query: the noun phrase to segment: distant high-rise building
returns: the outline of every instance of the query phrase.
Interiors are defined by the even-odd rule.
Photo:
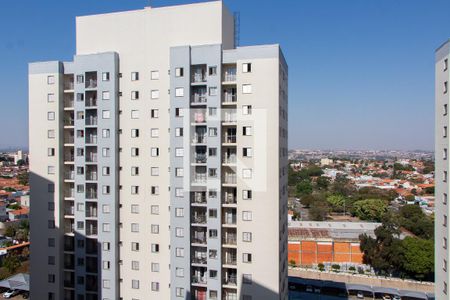
[[[15,155],[14,153],[14,164],[16,164],[17,166],[18,161],[22,160],[24,159],[23,152],[22,150],[18,150],[16,153]]]
[[[33,299],[139,300],[156,299],[287,299],[287,98],[288,68],[278,44],[234,48],[234,16],[218,1],[80,17],[76,18],[77,50],[72,62],[56,61],[33,63],[29,66],[30,151],[31,155],[31,295]]]
[[[449,89],[450,75],[449,69],[450,49],[450,39],[436,50],[435,67],[435,166],[435,195],[436,197],[435,206],[435,289],[436,299],[449,299],[449,293],[448,286],[450,283],[450,278],[448,266],[449,258],[448,242],[450,233],[448,221],[450,210],[448,201],[449,189],[450,186],[448,174],[449,170],[449,156],[450,143],[448,129],[450,125],[449,117],[450,93]]]

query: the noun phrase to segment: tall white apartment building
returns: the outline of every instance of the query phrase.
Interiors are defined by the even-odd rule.
[[[450,170],[449,159],[449,154],[450,144],[448,128],[450,127],[449,115],[450,95],[449,87],[450,77],[449,67],[450,51],[450,39],[436,50],[435,64],[435,165],[435,194],[436,196],[435,207],[435,291],[436,299],[449,299],[449,292],[450,276],[448,266],[450,260],[448,246],[448,242],[450,237],[450,233],[448,221],[450,214],[448,199],[450,183],[448,175]]]
[[[287,299],[287,95],[288,69],[279,45],[234,47],[234,18],[219,0],[205,3],[145,9],[77,18],[76,54],[72,62],[55,61],[31,63],[29,69],[31,224],[31,296],[35,299],[113,300],[182,299]]]

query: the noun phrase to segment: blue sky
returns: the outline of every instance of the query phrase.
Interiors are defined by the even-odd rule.
[[[450,36],[449,0],[279,0],[224,0],[231,10],[240,12],[240,35],[241,45],[272,43],[280,43],[289,64],[289,131],[290,148],[351,149],[432,149],[434,141],[433,135],[434,121],[434,50]],[[27,128],[27,63],[31,61],[56,60],[71,60],[75,50],[75,16],[141,8],[148,5],[149,1],[139,0],[82,0],[74,1],[46,0],[34,1],[17,0],[0,2],[0,118],[2,125],[0,132],[0,148],[22,146],[27,146],[28,133]],[[152,0],[152,7],[182,3],[199,2],[189,0]]]

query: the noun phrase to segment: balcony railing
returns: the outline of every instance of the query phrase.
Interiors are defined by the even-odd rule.
[[[235,194],[227,193],[224,196],[223,203],[226,204],[236,204],[237,202],[236,197],[233,195]]]
[[[224,137],[224,143],[236,143],[236,135],[227,135],[227,133]]]
[[[236,265],[237,263],[236,255],[234,254],[227,253],[226,255],[225,253],[225,258],[223,260],[223,264],[230,265]]]
[[[85,123],[87,125],[93,126],[91,125],[97,125],[98,123],[98,117],[94,116],[90,116],[86,118]]]
[[[236,81],[236,69],[230,68],[232,69],[227,69],[224,74],[224,81],[227,82],[231,82]]]
[[[237,276],[235,275],[230,275],[228,276],[224,276],[224,280],[223,283],[227,285],[237,285]]]
[[[225,164],[231,164],[236,163],[237,159],[237,158],[236,154],[232,154],[230,155],[224,155],[223,162]]]
[[[86,143],[92,144],[96,144],[97,142],[97,136],[95,135],[89,135],[91,136],[86,136]]]
[[[65,215],[69,216],[73,216],[74,214],[74,207],[72,206],[68,206],[70,207],[65,207],[64,212]]]
[[[205,82],[206,80],[206,76],[205,72],[200,72],[202,71],[198,72],[199,71],[195,72],[194,72],[192,76],[192,82],[196,82],[194,83],[201,82]]]
[[[64,84],[64,89],[67,90],[73,90],[74,88],[74,82],[72,81],[65,81]]]
[[[236,214],[225,214],[223,220],[223,224],[230,225],[236,225],[237,219]]]
[[[200,215],[196,215],[192,217],[192,223],[201,224],[206,224],[206,221],[207,219],[205,214],[198,214]]]
[[[206,103],[207,101],[207,99],[206,94],[193,94],[192,97],[192,103]]]
[[[195,153],[194,157],[195,163],[206,163],[207,161],[207,157],[206,153]]]
[[[66,171],[64,174],[64,179],[68,180],[72,180],[74,179],[75,173],[74,171]]]
[[[236,292],[234,292],[224,291],[223,298],[223,300],[238,300],[238,297]]]
[[[67,189],[69,190],[65,190],[64,193],[64,197],[67,198],[74,198],[74,189]]]
[[[237,177],[235,173],[225,173],[224,178],[224,183],[227,184],[236,184],[237,180]]]
[[[65,136],[64,139],[64,143],[69,144],[73,144],[74,142],[74,137],[72,136]]]
[[[86,197],[86,199],[97,199],[97,191],[95,190],[90,190],[86,191],[85,195]]]
[[[85,88],[96,88],[97,86],[97,80],[95,79],[86,79]]]
[[[64,126],[74,126],[74,119],[70,118],[65,118],[64,121]]]
[[[206,244],[206,237],[197,237],[193,236],[192,239],[192,243],[201,244]]]
[[[96,217],[98,216],[97,212],[97,208],[88,208],[90,209],[86,210],[85,216],[88,217]]]
[[[225,92],[224,95],[223,102],[226,103],[233,103],[237,102],[237,95],[233,93],[229,93]]]
[[[195,112],[193,118],[194,116],[194,122],[197,123],[202,123],[206,122],[206,117],[205,113],[201,112]]]
[[[207,179],[207,174],[205,173],[197,173],[193,175],[193,182],[196,183],[206,183]]]
[[[201,276],[197,276],[195,275],[193,276],[192,277],[192,283],[195,284],[207,284],[207,280],[206,275]]]
[[[97,180],[98,178],[97,173],[95,172],[90,172],[86,173],[86,180],[93,181]]]
[[[194,144],[201,144],[206,143],[206,135],[204,134],[199,134],[195,133],[193,137],[192,142]]]
[[[86,156],[86,162],[97,162],[97,153],[88,153]]]
[[[93,107],[97,106],[97,99],[93,98],[88,98],[90,99],[86,99],[85,104],[86,107]]]
[[[236,237],[237,237],[236,234],[227,234],[223,237],[222,241],[224,244],[231,245],[236,245],[237,240]]]
[[[64,157],[64,161],[67,162],[73,162],[74,160],[74,155],[72,154],[65,154]]]
[[[65,223],[64,228],[64,233],[67,234],[74,233],[74,227],[75,229],[74,223]]]
[[[73,108],[74,106],[74,100],[72,99],[64,99],[64,108]]]
[[[207,262],[206,253],[204,253],[204,256],[193,256],[192,259],[192,263],[199,264],[206,264]]]
[[[98,231],[97,230],[97,226],[93,225],[89,226],[87,226],[86,231],[86,235],[90,236],[93,235],[97,235]]]
[[[202,204],[206,204],[207,203],[206,199],[206,195],[199,193],[195,193],[192,199],[192,203]]]

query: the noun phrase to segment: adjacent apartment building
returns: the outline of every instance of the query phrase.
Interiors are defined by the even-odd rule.
[[[98,300],[197,299],[287,299],[287,150],[288,68],[279,45],[235,47],[234,17],[220,1],[156,8],[80,17],[76,19],[76,54],[71,62],[54,61],[31,63],[29,69],[31,224],[31,294],[34,299]]]
[[[435,288],[436,299],[449,299],[450,272],[448,264],[450,260],[448,246],[450,235],[448,220],[450,213],[448,199],[450,183],[448,175],[450,170],[449,157],[450,142],[448,129],[450,125],[449,117],[450,93],[449,89],[450,75],[449,69],[450,49],[450,39],[436,50],[435,64],[435,165],[435,193],[436,197],[435,206]]]

